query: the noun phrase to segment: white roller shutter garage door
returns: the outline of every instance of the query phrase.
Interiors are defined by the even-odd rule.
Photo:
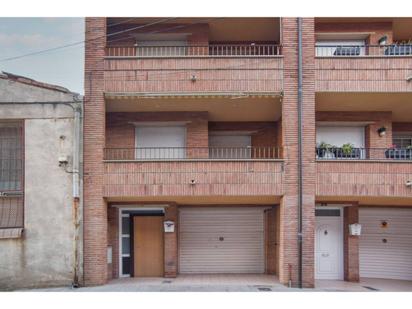
[[[260,207],[197,207],[195,208],[180,208],[179,229],[179,270],[180,274],[225,273],[264,273],[264,209]]]
[[[360,246],[359,250],[360,256],[360,277],[371,278],[377,278],[407,280],[412,280],[412,209],[390,208],[361,208],[359,211],[359,220],[362,225],[362,233],[360,237]]]

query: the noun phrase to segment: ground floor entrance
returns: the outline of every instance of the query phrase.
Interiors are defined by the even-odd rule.
[[[113,207],[109,209],[109,217],[110,253],[114,256],[110,259],[109,268],[112,278],[121,277],[160,277],[173,278],[178,275],[225,274],[277,274],[278,258],[278,206],[246,205],[159,205],[150,204],[146,205],[130,205]]]
[[[343,280],[343,231],[342,208],[336,207],[331,208],[317,208],[315,211],[316,220],[315,235],[315,279]]]
[[[407,207],[360,206],[356,205],[337,205],[317,206],[315,210],[316,223],[315,228],[315,279],[332,280],[344,280],[358,282],[367,279],[384,279],[412,281],[412,208]],[[361,229],[356,233],[353,229],[355,225]]]

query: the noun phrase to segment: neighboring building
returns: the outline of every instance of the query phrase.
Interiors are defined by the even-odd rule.
[[[80,96],[62,87],[39,82],[28,78],[0,71],[0,290],[28,287],[37,287],[59,285],[69,285],[81,279],[81,247],[82,241],[80,221],[82,211],[81,207],[79,174],[82,100]]]
[[[229,273],[264,273],[277,275],[280,283],[313,287],[317,278],[358,281],[360,277],[412,279],[412,44],[412,18],[303,18],[301,33],[298,18],[86,18],[84,152],[84,279],[86,285],[103,284],[112,278],[131,276],[157,276],[174,277],[180,274]],[[349,228],[356,234],[357,222],[362,225],[361,236],[351,235]],[[299,105],[301,109],[303,130],[299,130]],[[302,97],[300,102],[299,79],[302,75]],[[299,32],[303,40],[299,49]]]

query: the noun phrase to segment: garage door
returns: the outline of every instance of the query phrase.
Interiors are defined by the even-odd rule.
[[[412,280],[412,209],[386,208],[361,208],[359,212],[362,229],[362,234],[360,238],[360,276],[370,278],[381,278],[407,280]]]
[[[196,208],[180,208],[179,233],[179,270],[181,274],[198,273],[264,273],[264,212],[263,208],[240,208],[236,207],[214,208],[207,208],[200,207]]]

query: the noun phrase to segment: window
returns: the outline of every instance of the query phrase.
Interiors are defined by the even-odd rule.
[[[9,238],[18,237],[21,232],[15,233],[18,229],[23,227],[23,198],[21,193],[23,190],[23,125],[19,122],[5,122],[0,122],[0,192],[3,193],[0,197],[0,232],[0,238]]]
[[[130,215],[129,213],[125,213],[120,210],[121,220],[121,276],[129,276],[131,272],[131,260],[130,241],[131,237],[130,236]]]
[[[221,133],[216,132],[216,134],[212,133],[209,137],[209,157],[216,159],[244,159],[251,158],[251,134]]]
[[[397,148],[405,149],[406,148],[411,148],[412,146],[412,133],[393,133],[393,143],[396,147]]]
[[[316,42],[316,56],[324,57],[337,56],[360,56],[365,55],[365,40],[324,40]]]
[[[0,123],[0,192],[18,191],[22,190],[23,165],[22,136],[22,126],[20,123],[6,122]]]
[[[186,130],[185,126],[172,126],[166,125],[160,126],[136,126],[136,159],[181,159],[185,158],[185,143]]]

